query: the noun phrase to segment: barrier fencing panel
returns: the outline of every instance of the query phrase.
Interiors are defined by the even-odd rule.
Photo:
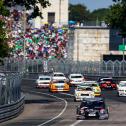
[[[0,77],[0,105],[10,104],[15,102],[19,100],[21,97],[21,85],[22,75],[18,73],[12,73],[14,74],[10,73],[6,74],[8,73],[4,74],[1,74]]]
[[[85,62],[75,61],[67,59],[54,59],[50,60],[44,59],[37,59],[33,60],[29,59],[24,60],[20,59],[6,59],[4,63],[4,69],[5,71],[22,72],[22,73],[24,72],[28,74],[32,73],[32,74],[46,73],[44,72],[49,73],[55,71],[57,71],[62,72],[66,74],[75,73],[81,73],[89,75],[109,76],[125,76],[126,74],[126,61],[110,61],[92,62],[93,61]]]

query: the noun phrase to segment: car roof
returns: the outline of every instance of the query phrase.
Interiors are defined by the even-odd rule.
[[[96,101],[103,101],[105,99],[101,97],[95,97],[93,98],[84,98],[82,102],[89,101],[93,102]]]
[[[97,81],[84,81],[84,83],[97,83]]]
[[[39,78],[51,78],[51,76],[45,75],[39,75]]]
[[[118,83],[126,83],[126,81],[121,81]]]
[[[79,73],[76,73],[74,74],[70,74],[70,76],[77,76],[78,74],[78,76],[83,74]]]
[[[63,74],[65,73],[59,72],[53,72],[53,74]]]

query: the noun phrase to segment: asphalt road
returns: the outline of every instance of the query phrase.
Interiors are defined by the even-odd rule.
[[[79,102],[74,102],[73,97],[73,90],[74,92],[73,86],[71,89],[69,93],[50,93],[49,94],[48,89],[36,89],[34,83],[33,79],[32,81],[23,81],[22,84],[22,89],[24,92],[26,97],[25,104],[25,108],[23,113],[19,116],[18,117],[8,121],[0,124],[0,126],[126,126],[126,97],[118,97],[116,91],[109,90],[105,91],[102,92],[103,96],[106,100],[107,105],[109,106],[110,112],[110,116],[109,120],[76,120],[76,107],[81,103]]]

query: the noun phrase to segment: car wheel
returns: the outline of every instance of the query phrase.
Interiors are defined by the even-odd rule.
[[[119,93],[117,91],[117,96],[120,97]]]
[[[78,117],[76,117],[76,120],[80,120],[80,118]]]
[[[49,92],[52,93],[52,92],[49,87]]]
[[[74,98],[74,102],[77,102],[76,98]]]

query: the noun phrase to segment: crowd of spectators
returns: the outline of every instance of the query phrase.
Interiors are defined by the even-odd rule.
[[[33,59],[44,58],[52,59],[55,58],[67,58],[67,56],[66,45],[68,41],[67,34],[67,28],[66,28],[62,26],[54,26],[52,23],[51,25],[46,23],[45,25],[44,23],[40,29],[29,27],[27,28],[25,34],[24,31],[22,28],[22,24],[21,20],[19,20],[22,15],[23,14],[16,12],[18,11],[14,11],[12,14],[14,17],[14,22],[13,20],[11,35],[12,33],[12,38],[8,43],[12,51],[11,54],[11,56],[15,57],[19,57],[24,56],[27,58]]]

